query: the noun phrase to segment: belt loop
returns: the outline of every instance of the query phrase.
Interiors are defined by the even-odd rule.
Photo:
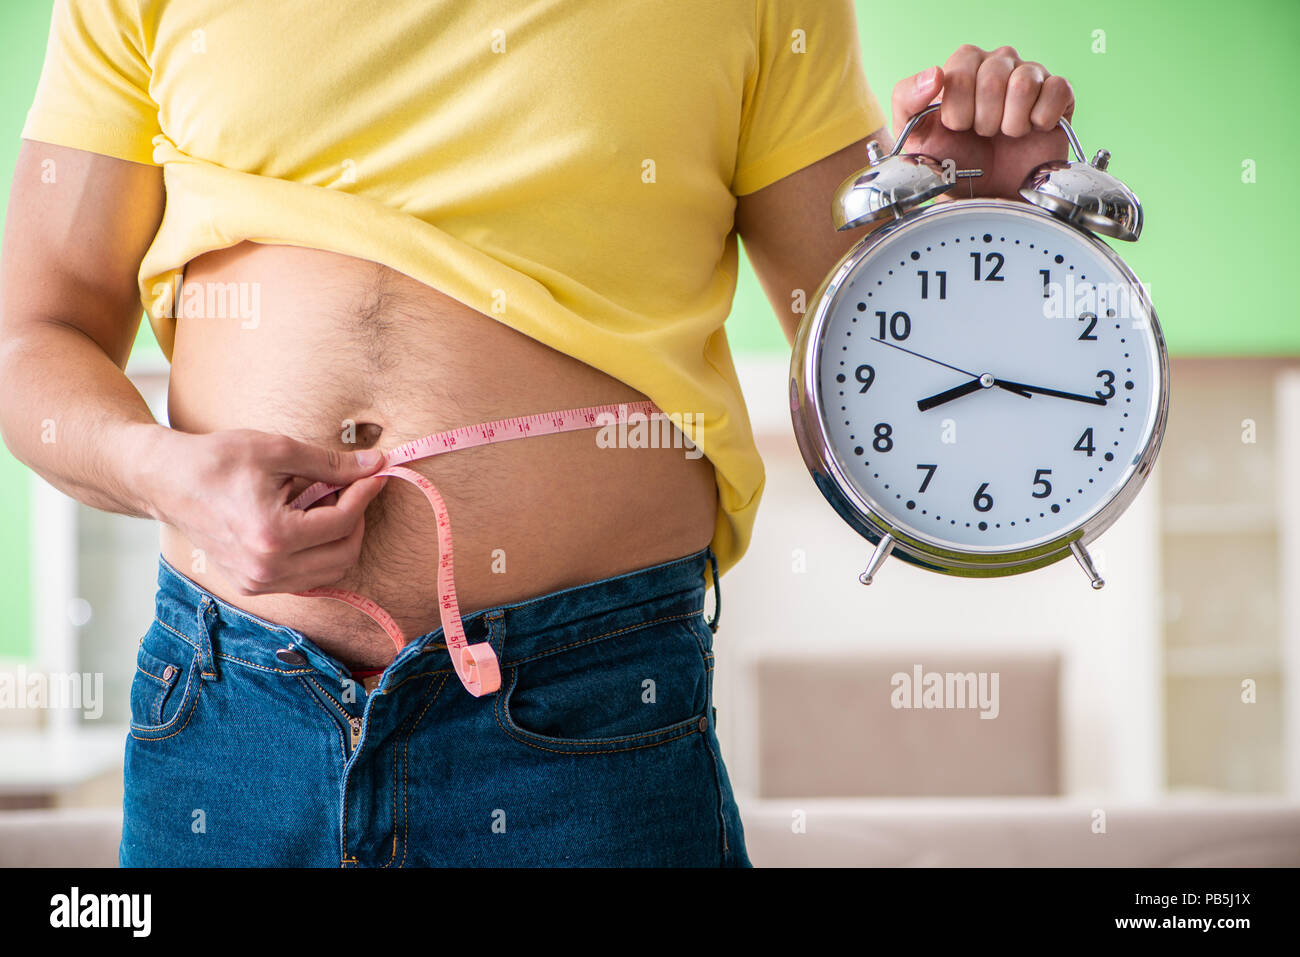
[[[200,601],[197,613],[198,630],[200,645],[199,651],[201,676],[205,680],[216,680],[220,678],[218,673],[209,632],[210,624],[215,623],[218,617],[218,610],[215,602],[210,596],[203,596]]]
[[[707,554],[711,567],[715,605],[714,613],[711,620],[707,622],[711,630],[716,633],[720,616],[721,601],[717,558],[710,546],[707,546]]]

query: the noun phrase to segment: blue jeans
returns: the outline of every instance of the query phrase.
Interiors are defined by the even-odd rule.
[[[408,643],[371,691],[301,633],[260,619],[218,599],[160,559],[155,620],[140,642],[125,757],[124,827],[119,856],[122,866],[749,866],[742,827],[714,728],[712,629],[702,612],[711,550],[464,617],[468,642],[489,641],[501,663],[501,690],[475,699],[457,680],[439,629]]]

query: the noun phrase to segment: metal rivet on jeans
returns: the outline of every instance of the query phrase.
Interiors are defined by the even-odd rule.
[[[707,717],[701,717],[698,723],[698,728],[700,732],[707,732],[708,726],[708,721]]]
[[[164,670],[162,676],[165,681],[170,681],[176,673],[176,667],[169,665]]]
[[[282,662],[291,665],[300,666],[307,663],[306,657],[301,653],[290,648],[279,649],[275,653],[276,657]]]

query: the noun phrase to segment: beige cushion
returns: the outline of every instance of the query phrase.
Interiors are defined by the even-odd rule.
[[[740,801],[748,854],[758,867],[1030,866],[1185,867],[1300,866],[1300,805],[1275,799],[1204,798],[1169,800],[1151,806],[1092,804],[1072,798]]]
[[[762,659],[756,663],[759,723],[759,796],[770,797],[1053,795],[1061,792],[1059,743],[1059,659],[1055,653],[958,654],[920,649],[903,654],[862,655],[851,658]],[[992,674],[997,674],[997,712],[994,718],[981,718],[979,708],[895,708],[893,675],[903,674],[912,685],[917,664],[925,673],[987,674],[986,688],[992,690]]]
[[[121,833],[122,811],[118,808],[110,808],[41,810],[0,812],[0,867],[114,867],[118,865],[118,849]]]

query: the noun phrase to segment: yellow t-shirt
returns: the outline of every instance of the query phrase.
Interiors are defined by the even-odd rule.
[[[163,167],[167,199],[162,224],[138,272],[142,301],[164,354],[170,359],[176,327],[170,300],[179,272],[192,257],[245,240],[320,248],[385,264],[638,389],[665,411],[703,425],[686,430],[714,466],[720,507],[712,545],[725,572],[746,550],[765,479],[724,329],[737,282],[735,197],[760,189],[866,136],[886,122],[863,74],[851,0],[472,0],[306,0],[232,4],[225,0],[56,0],[47,55],[23,137]]]

